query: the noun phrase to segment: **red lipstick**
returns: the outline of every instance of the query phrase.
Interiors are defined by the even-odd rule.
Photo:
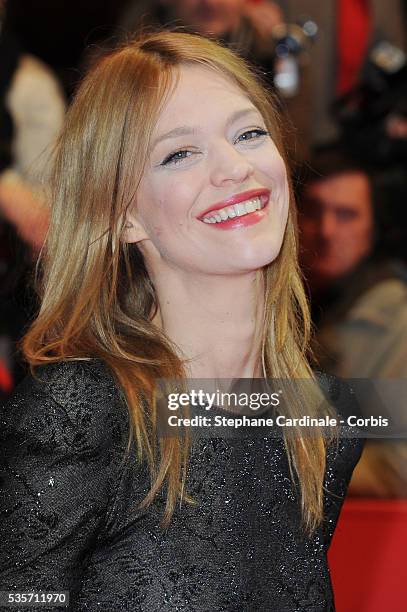
[[[257,223],[263,219],[268,213],[267,206],[270,196],[270,190],[262,188],[250,190],[237,194],[219,202],[206,209],[204,213],[200,214],[198,218],[210,227],[225,230],[249,226]],[[260,198],[262,206],[262,208],[258,210],[214,223],[207,223],[202,220],[206,217],[209,217],[217,211],[228,206],[232,206],[254,198]]]
[[[260,197],[263,205],[266,205],[269,199],[270,195],[270,190],[263,188],[259,188],[246,191],[232,196],[212,205],[199,215],[198,219],[201,220],[208,215],[208,213],[236,204],[258,197]]]

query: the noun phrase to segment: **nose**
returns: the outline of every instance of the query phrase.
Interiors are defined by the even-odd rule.
[[[336,233],[336,227],[335,216],[332,214],[326,212],[321,215],[320,220],[320,224],[319,231],[321,236],[326,240],[328,240],[334,237]]]
[[[229,184],[245,182],[248,178],[252,176],[254,172],[254,167],[247,157],[241,153],[231,144],[227,143],[223,143],[217,147],[216,153],[213,157],[212,162],[211,177],[211,181],[214,186],[219,187]]]

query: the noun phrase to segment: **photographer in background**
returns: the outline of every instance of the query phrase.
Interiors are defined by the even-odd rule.
[[[277,3],[266,0],[259,2],[251,0],[152,0],[154,1],[130,2],[124,12],[120,21],[120,28],[131,36],[135,32],[142,26],[156,26],[168,28],[181,27],[187,30],[220,39],[260,69],[267,81],[272,82],[273,75],[274,53],[274,44],[272,44],[272,33],[275,26],[283,22],[283,13]]]
[[[282,108],[291,124],[288,142],[291,157],[300,163],[308,158],[312,149],[339,139],[345,131],[353,139],[364,130],[363,122],[369,115],[368,130],[378,131],[382,117],[366,113],[366,104],[359,110],[359,104],[366,91],[370,91],[369,97],[380,100],[387,87],[393,91],[392,84],[380,84],[376,90],[377,79],[371,70],[375,55],[381,51],[380,45],[389,45],[392,53],[402,53],[406,46],[405,17],[401,0],[389,0],[385,3],[379,0],[282,0],[155,0],[148,2],[129,2],[120,23],[121,29],[130,34],[142,26],[157,25],[167,27],[184,26],[192,30],[221,39],[259,68],[271,88],[279,94]],[[353,116],[349,116],[348,93],[351,97]],[[389,117],[393,124],[399,117],[399,113],[394,119],[390,108]]]
[[[292,114],[301,135],[309,122],[310,141],[313,148],[322,146],[337,140],[342,134],[341,122],[344,118],[338,110],[338,101],[367,82],[370,89],[372,53],[381,43],[390,44],[396,51],[405,52],[407,45],[406,26],[407,8],[403,0],[303,0],[275,0],[283,10],[285,21],[290,24],[305,18],[315,21],[318,29],[314,44],[309,49],[300,91],[297,97],[301,116],[298,121],[297,114]],[[379,90],[372,95],[377,99],[380,95]],[[301,112],[301,103],[307,111]],[[350,136],[356,132],[352,126]]]
[[[172,29],[179,27],[218,39],[251,63],[260,74],[267,87],[275,93],[279,111],[283,114],[286,127],[286,144],[292,158],[300,161],[308,156],[310,140],[310,122],[307,102],[309,98],[306,74],[302,75],[301,64],[307,61],[306,56],[312,35],[295,23],[303,14],[296,15],[292,24],[288,24],[285,12],[285,4],[267,0],[154,0],[147,2],[130,2],[120,21],[120,30],[130,37],[140,28],[154,26]]]

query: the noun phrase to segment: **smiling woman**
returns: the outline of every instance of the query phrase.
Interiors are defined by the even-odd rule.
[[[289,204],[289,192],[285,164],[267,128],[260,112],[236,83],[211,69],[200,65],[179,66],[175,87],[164,105],[153,131],[153,146],[134,201],[127,214],[132,227],[127,232],[127,240],[137,243],[152,276],[164,277],[170,291],[178,290],[185,281],[185,274],[224,275],[256,271],[274,260],[280,251],[285,229]],[[228,230],[220,241],[218,233],[220,229]],[[189,121],[188,125],[183,124],[187,116]]]
[[[104,58],[84,79],[69,112],[56,157],[50,230],[42,259],[41,310],[21,345],[32,371],[2,412],[3,476],[0,487],[5,501],[0,534],[6,545],[0,573],[0,590],[70,591],[71,609],[208,612],[334,610],[326,553],[361,445],[348,428],[310,431],[294,426],[295,435],[221,438],[219,433],[192,441],[188,436],[164,436],[159,428],[158,379],[175,379],[183,385],[190,379],[278,378],[287,400],[286,416],[301,417],[306,397],[290,396],[291,379],[315,380],[305,357],[308,344],[309,314],[298,270],[295,210],[274,102],[242,60],[211,40],[181,33],[148,34]],[[321,378],[325,391],[348,404],[347,392],[337,382]],[[307,414],[318,417],[320,393],[310,393]]]

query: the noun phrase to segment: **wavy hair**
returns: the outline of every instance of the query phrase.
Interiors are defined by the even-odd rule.
[[[275,100],[244,61],[228,49],[204,37],[180,32],[153,32],[142,36],[102,58],[83,80],[68,112],[64,129],[58,142],[53,180],[51,222],[41,261],[41,277],[38,288],[41,299],[41,310],[22,342],[22,349],[32,371],[38,365],[55,361],[99,358],[107,364],[124,394],[130,414],[129,450],[132,438],[136,440],[138,460],[147,457],[151,478],[151,489],[139,507],[150,505],[161,487],[167,486],[166,503],[161,527],[169,526],[177,500],[195,503],[185,490],[186,472],[190,447],[187,439],[160,438],[158,449],[156,442],[157,425],[156,378],[185,379],[184,366],[169,338],[151,322],[158,306],[155,291],[137,246],[128,244],[121,239],[127,209],[133,202],[148,158],[150,139],[161,109],[176,83],[179,68],[186,64],[202,65],[221,74],[238,85],[260,112],[279,151],[287,163]],[[262,269],[265,305],[262,326],[261,357],[264,377],[312,379],[313,375],[307,361],[310,327],[309,311],[297,263],[297,232],[292,188],[287,225],[281,250],[276,260]],[[298,479],[304,527],[310,534],[323,520],[323,487],[327,441],[322,435],[305,436],[296,428],[296,435],[284,438],[293,483]],[[295,397],[288,407],[289,417],[301,416],[302,407]]]

